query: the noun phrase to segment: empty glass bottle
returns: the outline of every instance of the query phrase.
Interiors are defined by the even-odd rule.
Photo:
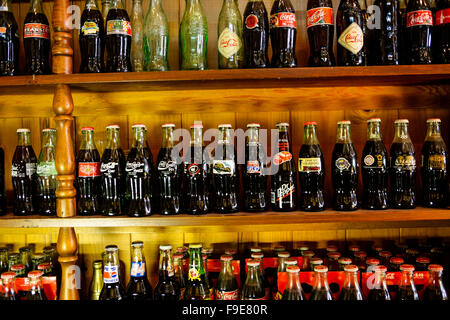
[[[93,263],[93,275],[89,288],[89,300],[99,300],[101,291],[103,286],[103,276],[102,271],[103,265],[101,260],[95,260]]]
[[[208,285],[205,278],[205,271],[203,265],[201,250],[202,246],[201,244],[190,244],[189,247],[190,252],[189,257],[189,262],[188,281],[185,292],[185,300],[210,300],[210,294],[209,290]]]
[[[131,56],[131,63],[133,72],[140,72],[144,71],[144,44],[143,40],[144,32],[144,18],[142,6],[142,0],[133,0],[133,7],[132,12],[130,17],[130,21],[132,26],[132,33]]]
[[[402,301],[419,300],[418,293],[416,289],[413,277],[413,273],[415,269],[413,265],[404,264],[400,266],[401,275],[400,282],[396,296],[396,301]]]
[[[57,180],[56,182],[57,171],[55,166],[56,148],[56,129],[42,129],[42,148],[38,157],[37,170],[37,174],[39,178],[40,199],[39,200],[39,214],[45,216],[56,215],[56,198]]]
[[[373,283],[370,283],[369,290],[370,290],[367,299],[370,301],[382,301],[391,300],[390,294],[386,282],[386,277],[387,267],[382,265],[374,266],[372,270],[374,272],[373,279]]]
[[[161,2],[163,0],[150,0],[150,3],[148,11],[146,15],[144,26],[144,67],[145,71],[165,71],[169,70],[168,58],[169,42],[169,31],[170,31],[167,17],[162,7]]]
[[[247,277],[243,286],[242,291],[242,300],[267,300],[264,288],[263,287],[259,269],[260,261],[256,260],[250,260],[247,263],[248,272],[247,270]]]
[[[313,288],[310,297],[310,301],[317,301],[334,300],[330,290],[327,277],[328,270],[327,266],[319,265],[314,268],[315,276],[315,280]]]
[[[345,274],[345,278],[343,287],[338,300],[345,301],[350,301],[363,300],[363,295],[358,282],[358,266],[354,265],[347,265],[344,269]]]
[[[218,26],[218,51],[219,69],[235,69],[243,67],[244,59],[243,27],[243,25],[241,14],[239,10],[238,3],[234,0],[224,0],[219,17]]]
[[[287,275],[288,277],[286,286],[282,296],[282,300],[305,300],[303,291],[301,285],[299,276],[300,268],[297,266],[288,266],[286,269]]]
[[[158,301],[176,301],[180,299],[180,289],[175,277],[174,269],[171,256],[172,246],[168,245],[160,245],[159,276],[158,284],[156,285],[155,290],[154,299]]]
[[[144,245],[142,241],[134,241],[131,245],[131,263],[130,280],[127,289],[127,299],[134,301],[147,301],[152,299],[152,288],[148,280],[146,270],[146,262],[143,250]]]
[[[215,300],[239,300],[239,288],[235,277],[233,273],[232,264],[233,256],[225,254],[220,257],[221,265],[221,270],[218,277],[217,285],[215,291]]]
[[[125,299],[125,291],[121,283],[119,278],[120,274],[119,250],[116,245],[109,245],[105,247],[105,253],[103,257],[103,287],[100,296],[99,300],[121,300]]]
[[[45,293],[42,287],[41,278],[43,274],[42,271],[36,270],[35,270],[28,273],[28,277],[30,280],[30,285],[29,283],[30,288],[27,292],[25,298],[25,300],[47,300]]]

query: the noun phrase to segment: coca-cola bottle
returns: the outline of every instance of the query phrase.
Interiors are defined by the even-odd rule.
[[[105,247],[103,259],[103,286],[102,290],[100,294],[99,300],[114,300],[112,301],[122,300],[126,298],[124,289],[119,278],[120,276],[120,271],[119,250],[116,245],[109,245]]]
[[[296,46],[297,24],[295,10],[290,0],[275,0],[272,7],[270,15],[270,34],[272,49],[271,67],[297,67]]]
[[[239,300],[239,288],[235,277],[233,273],[232,263],[233,257],[230,255],[223,255],[220,257],[221,265],[221,270],[219,274],[215,291],[215,300]]]
[[[416,183],[416,163],[414,146],[409,136],[408,127],[409,121],[406,119],[395,120],[395,136],[390,151],[390,163],[391,207],[394,208],[413,209],[416,205],[415,187]]]
[[[379,251],[380,263],[381,265],[388,266],[389,264],[390,258],[392,257],[392,253],[390,251],[386,251],[384,250],[380,252]]]
[[[20,44],[19,39],[18,26],[11,9],[9,0],[2,0],[0,3],[0,70],[0,76],[12,76],[18,74],[19,48]]]
[[[306,24],[309,42],[310,53],[308,65],[313,67],[326,66],[334,66],[336,63],[333,51],[334,30],[333,15],[333,8],[331,0],[308,0],[307,9]]]
[[[310,250],[307,250],[302,252],[303,263],[301,267],[301,270],[304,271],[315,271],[311,269],[310,261],[315,255],[314,251]]]
[[[259,137],[259,129],[260,125],[255,123],[247,125],[248,133],[245,151],[246,160],[245,160],[246,168],[243,173],[244,193],[244,209],[247,211],[263,211],[268,207],[266,192],[267,194],[267,177],[265,165],[266,165],[266,160],[264,150]]]
[[[189,264],[188,281],[185,292],[185,300],[211,300],[208,284],[206,281],[205,276],[204,264],[203,264],[201,251],[202,245],[200,244],[190,244],[189,247],[190,251],[189,258]]]
[[[219,69],[235,69],[243,67],[244,59],[243,27],[242,17],[239,9],[238,2],[234,0],[223,0],[222,8],[219,16],[218,27],[218,51]]]
[[[357,193],[359,173],[359,166],[357,153],[353,144],[351,136],[350,121],[339,121],[337,124],[337,139],[333,150],[331,163],[332,171],[332,181],[334,190],[333,203],[333,208],[336,210],[351,211],[358,209],[358,202]]]
[[[344,284],[342,288],[339,298],[340,301],[349,301],[364,300],[363,295],[358,282],[358,272],[359,268],[355,265],[348,265],[344,267],[345,277]]]
[[[40,215],[49,216],[56,215],[56,198],[57,180],[56,182],[57,171],[55,166],[56,146],[56,129],[42,129],[42,147],[38,158],[37,171],[39,182],[40,195],[39,204],[39,211]]]
[[[247,276],[245,282],[242,289],[242,300],[267,300],[260,275],[259,267],[260,263],[258,260],[249,260],[247,263],[247,269],[248,267]]]
[[[432,38],[433,16],[430,6],[429,0],[409,0],[406,11],[406,40],[405,38],[407,63],[412,64],[427,64],[432,63],[432,43],[431,45]]]
[[[238,168],[236,164],[236,152],[234,148],[232,129],[231,124],[219,124],[219,131],[218,144],[215,149],[213,164],[214,196],[214,208],[216,212],[223,213],[229,213],[238,211],[239,179]]]
[[[421,169],[421,173],[423,192],[423,205],[427,207],[445,207],[448,201],[448,168],[447,170],[448,153],[446,145],[441,135],[441,119],[427,119],[427,131],[425,141],[422,148]]]
[[[383,65],[399,65],[399,44],[400,28],[401,24],[399,12],[399,0],[377,0],[373,3],[380,8],[380,29],[372,30],[376,35],[374,42],[378,48],[377,52],[373,52],[377,57],[375,63]]]
[[[260,280],[261,278],[263,288],[264,288],[266,299],[269,300],[271,295],[271,290],[269,282],[263,264],[264,254],[261,250],[261,252],[254,252],[251,254],[251,258],[259,262],[259,266]]]
[[[378,265],[371,268],[374,273],[371,277],[373,278],[373,282],[370,282],[369,291],[370,289],[367,299],[370,301],[384,301],[391,300],[390,294],[386,282],[386,277],[387,267],[383,265]]]
[[[134,241],[131,245],[131,263],[130,280],[127,289],[127,300],[135,301],[152,300],[152,288],[147,278],[146,264],[143,247],[144,245],[142,241]]]
[[[16,300],[16,291],[15,287],[16,273],[14,272],[2,272],[1,275],[2,284],[2,288],[0,292],[0,300]]]
[[[161,214],[172,215],[180,213],[181,193],[181,185],[182,169],[178,151],[173,147],[173,135],[175,124],[171,123],[162,125],[162,145],[157,158],[157,175],[159,190],[159,209]]]
[[[338,262],[341,257],[341,253],[339,252],[329,252],[327,255],[327,265],[329,269],[329,271],[339,271],[339,262]]]
[[[347,257],[342,257],[338,259],[339,269],[338,271],[344,271],[345,266],[352,264],[352,259]]]
[[[82,137],[80,148],[76,158],[77,164],[77,178],[76,182],[77,186],[77,211],[79,215],[94,215],[100,213],[101,197],[101,191],[102,179],[100,169],[100,155],[96,147],[94,137],[94,128],[90,127],[85,127],[81,129]]]
[[[425,256],[420,256],[416,258],[415,263],[416,271],[428,271],[428,266],[430,263],[430,258],[429,258]]]
[[[162,0],[151,0],[148,9],[145,19],[144,28],[144,67],[145,71],[165,71],[169,70],[168,56],[169,48],[169,25],[167,17],[162,6]]]
[[[425,301],[441,301],[448,300],[448,296],[443,284],[442,280],[443,266],[435,264],[428,265],[429,276],[428,283],[425,288],[423,299]]]
[[[299,162],[298,166],[300,190],[300,199],[299,206],[302,211],[321,211],[325,209],[324,192],[325,167],[323,154],[316,134],[317,122],[304,122],[304,131],[303,144],[299,153]]]
[[[406,47],[406,13],[407,1],[405,0],[399,0],[399,54],[400,64],[405,64],[407,63],[408,55]]]
[[[49,60],[50,56],[50,29],[48,20],[42,8],[42,0],[30,0],[30,8],[25,18],[23,37],[26,62],[24,70],[25,74],[47,74],[51,72]]]
[[[267,11],[263,1],[261,0],[249,0],[246,6],[243,17],[244,29],[243,27],[244,49],[245,66],[248,68],[265,68],[269,66],[268,47],[269,43],[269,23]]]
[[[22,216],[35,214],[37,212],[39,196],[38,178],[36,173],[37,165],[37,159],[31,144],[30,129],[22,128],[17,130],[18,142],[14,154],[12,163],[11,174],[14,193],[14,215]]]
[[[153,198],[152,180],[153,174],[153,165],[152,154],[147,144],[147,138],[146,140],[147,131],[146,126],[142,124],[136,124],[132,126],[133,140],[131,149],[128,155],[125,169],[126,173],[127,189],[127,199],[129,204],[128,211],[128,215],[136,217],[145,216],[150,216],[153,212],[152,198]]]
[[[330,290],[327,277],[328,270],[327,266],[319,265],[314,268],[315,275],[315,279],[312,291],[311,290],[310,301],[319,301],[334,300]]]
[[[300,270],[301,269],[297,266],[289,266],[286,268],[287,276],[288,276],[286,286],[282,296],[282,300],[305,300],[304,294],[301,285],[299,276]]]
[[[388,154],[381,136],[380,128],[381,118],[373,118],[368,120],[367,141],[364,147],[361,168],[362,166],[363,186],[363,207],[367,209],[386,209],[388,206]]]
[[[160,245],[159,248],[160,252],[159,269],[159,278],[158,283],[155,288],[155,292],[154,299],[160,301],[176,301],[180,299],[180,288],[175,278],[174,267],[173,267],[171,251],[172,251],[172,246],[168,245]]]
[[[210,190],[209,186],[211,182],[209,163],[209,157],[203,144],[202,124],[193,124],[190,128],[191,133],[189,153],[184,158],[183,182],[184,188],[184,205],[187,213],[195,215],[202,214],[206,214],[211,209],[210,198]]]
[[[288,131],[289,125],[288,123],[278,123],[276,126],[278,130],[278,136],[276,153],[273,157],[271,181],[271,206],[273,211],[292,211],[296,209],[297,193],[296,186],[297,182],[296,169],[292,153],[290,151],[290,144]]]
[[[281,272],[286,272],[287,267],[285,263],[286,259],[288,259],[290,256],[289,252],[283,251],[277,253],[278,261],[278,266],[277,270],[274,275],[273,281],[272,292],[272,299],[275,300],[281,300],[283,296],[278,290],[278,274]]]
[[[316,266],[323,265],[323,259],[319,257],[312,257],[312,259],[311,257],[309,261],[310,263],[310,270],[314,270]]]
[[[186,287],[186,283],[187,281],[184,273],[183,266],[183,254],[179,253],[177,253],[173,255],[174,276],[177,284],[179,288],[179,294],[180,300],[184,300],[184,294]]]
[[[415,269],[413,265],[408,264],[404,264],[400,266],[401,275],[400,282],[396,296],[396,301],[401,301],[420,300],[415,286],[413,277],[413,273]]]
[[[45,292],[44,292],[42,284],[41,279],[43,275],[43,272],[39,270],[33,270],[28,273],[29,283],[29,289],[26,293],[25,298],[25,300],[32,301],[45,301],[47,300]]]
[[[336,17],[337,33],[338,44],[337,47],[337,64],[340,66],[361,66],[366,65],[366,59],[364,47],[365,46],[363,28],[364,30],[364,21],[360,6],[357,0],[341,0]]]
[[[433,35],[432,41],[434,49],[433,56],[433,62],[437,63],[446,64],[450,63],[450,40],[448,35],[450,34],[450,0],[437,0],[435,20],[435,25],[433,31]]]
[[[204,253],[204,249],[205,250],[203,247],[202,252],[202,256],[203,268],[205,272],[205,282],[208,286],[207,287],[209,292],[210,298],[210,300],[214,300],[215,295],[214,292],[214,286],[211,277],[209,276],[208,265],[208,254]]]

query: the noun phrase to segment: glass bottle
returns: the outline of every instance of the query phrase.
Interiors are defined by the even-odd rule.
[[[414,283],[413,275],[414,269],[414,265],[404,264],[400,266],[401,275],[400,282],[396,296],[396,301],[403,301],[420,300]]]
[[[331,252],[327,254],[328,260],[328,265],[329,271],[339,271],[339,258],[341,257],[341,253],[339,252]]]
[[[310,259],[310,270],[315,270],[315,267],[319,265],[323,265],[323,259],[319,257],[314,257]]]
[[[183,254],[181,253],[177,253],[173,255],[174,275],[180,291],[180,300],[184,300],[184,294],[186,287],[186,279],[183,268]]]
[[[14,16],[10,0],[2,0],[0,3],[0,27],[2,27],[2,38],[0,41],[0,76],[10,76],[17,75],[19,71],[18,67],[20,42],[18,29],[18,25]]]
[[[89,288],[89,300],[99,300],[103,284],[103,276],[102,271],[103,265],[101,260],[95,260],[93,263],[93,275]]]
[[[147,267],[145,258],[144,253],[144,245],[142,241],[134,241],[131,245],[131,261],[130,280],[127,289],[127,299],[134,301],[147,301],[152,299],[152,288],[148,280],[147,276],[146,267]]]
[[[225,254],[220,257],[221,265],[221,270],[218,277],[217,285],[215,291],[215,300],[239,300],[239,288],[235,277],[233,273],[232,262],[233,256]]]
[[[312,301],[317,301],[334,300],[330,290],[327,278],[328,268],[322,265],[317,265],[314,270],[315,274],[315,281],[311,292],[310,299]]]
[[[181,70],[204,70],[208,69],[207,52],[208,28],[207,21],[200,0],[186,0],[185,10],[180,27],[180,44],[181,66]]]
[[[103,287],[100,296],[99,300],[110,300],[114,301],[121,300],[125,299],[125,291],[121,283],[119,278],[120,274],[120,264],[119,260],[118,247],[114,245],[109,245],[105,247],[105,253],[103,257]]]
[[[422,256],[421,257],[417,257],[415,262],[416,264],[416,271],[427,271],[430,263],[430,259],[428,257]]]
[[[247,270],[247,277],[243,286],[242,291],[242,300],[267,300],[267,298],[263,287],[259,269],[260,261],[256,260],[250,260],[247,263],[248,272]]]
[[[6,247],[2,247],[1,249],[0,247],[0,275],[4,272],[5,272],[9,271],[8,258],[8,250]]]
[[[428,266],[429,276],[428,283],[425,288],[423,299],[425,301],[441,301],[448,300],[446,289],[444,287],[442,280],[443,267],[440,265],[432,264]]]
[[[363,296],[358,281],[358,266],[354,265],[348,265],[344,267],[345,277],[344,284],[340,295],[339,300],[344,301],[350,301],[363,300]]]
[[[310,269],[310,260],[314,257],[315,253],[314,252],[310,250],[305,250],[307,251],[303,251],[303,256],[302,254],[303,260],[303,264],[301,268],[302,271],[314,271]]]
[[[19,248],[20,259],[20,263],[21,263],[25,266],[26,270],[25,272],[28,274],[29,272],[33,270],[32,267],[31,255],[31,251],[29,247],[21,247],[23,248]]]
[[[162,7],[161,2],[163,0],[150,0],[149,8],[145,19],[144,28],[144,67],[145,71],[168,71],[169,69],[168,57],[169,45],[169,31],[170,31],[167,17]]]
[[[267,278],[263,262],[264,256],[263,252],[255,252],[251,254],[251,258],[255,260],[259,261],[259,266],[260,278],[262,282],[262,285],[265,291],[265,295],[267,300],[271,299],[270,298],[270,293],[271,289],[269,283],[268,278]]]
[[[244,59],[243,27],[242,19],[237,2],[234,0],[223,0],[222,8],[219,16],[218,27],[218,51],[219,69],[237,69],[243,67]]]
[[[189,247],[190,251],[189,260],[189,264],[188,281],[185,292],[185,300],[210,300],[210,294],[209,290],[208,285],[205,278],[205,270],[204,270],[201,252],[202,244],[190,244]]]
[[[132,32],[131,57],[131,63],[133,72],[140,72],[144,71],[144,44],[143,40],[144,32],[144,18],[142,6],[142,0],[133,0],[133,7],[132,12],[130,17],[130,21],[132,26]]]
[[[9,253],[8,256],[8,271],[11,271],[11,267],[18,264],[21,264],[21,258],[19,254],[17,253]]]
[[[102,0],[102,14],[103,20],[106,26],[106,21],[109,10],[111,6],[111,0]]]
[[[282,272],[286,272],[286,267],[285,260],[290,257],[290,256],[289,252],[283,251],[277,253],[278,260],[278,264],[277,271],[275,272],[273,280],[272,295],[273,300],[280,300],[282,299],[282,295],[278,290],[278,273]]]
[[[297,266],[287,266],[286,270],[288,277],[286,286],[282,296],[282,300],[305,300],[303,291],[301,285],[299,276],[300,268]]]
[[[379,252],[380,260],[380,264],[384,266],[388,266],[389,265],[389,261],[392,256],[392,253],[390,251],[386,251],[384,250]]]
[[[37,270],[38,265],[45,262],[45,255],[44,257],[43,253],[33,253],[31,258],[32,260],[32,270]]]
[[[30,280],[30,288],[27,292],[25,298],[25,300],[34,300],[32,301],[41,300],[47,300],[46,296],[42,287],[41,280],[42,275],[43,275],[42,271],[36,270],[35,270],[28,273],[28,277]]]
[[[214,288],[212,280],[209,275],[208,268],[207,269],[208,262],[207,264],[208,259],[208,255],[202,253],[202,256],[203,268],[205,272],[205,281],[208,285],[209,294],[210,296],[210,300],[214,300],[215,295],[214,294]]]
[[[339,268],[340,269],[336,271],[344,271],[345,266],[352,264],[352,259],[351,259],[347,257],[342,257],[338,259]]]
[[[386,282],[386,277],[387,267],[383,265],[378,265],[371,270],[374,272],[373,279],[373,283],[370,283],[369,289],[370,289],[367,299],[370,301],[382,301],[391,300],[390,294]]]
[[[0,291],[0,300],[16,300],[15,284],[16,274],[13,272],[3,272],[2,274],[1,272],[2,287],[2,291]]]
[[[159,279],[154,291],[155,291],[154,299],[158,301],[176,301],[180,299],[180,289],[177,282],[176,282],[171,252],[173,247],[169,245],[160,245],[159,275]]]
[[[42,147],[38,158],[37,169],[37,174],[39,177],[39,186],[40,192],[39,211],[40,215],[47,216],[51,216],[56,215],[56,195],[57,183],[56,178],[58,174],[55,166],[56,148],[56,129],[42,129]]]
[[[403,259],[399,257],[392,257],[391,259],[390,257],[389,271],[392,272],[400,272],[400,266],[404,264],[404,259]]]

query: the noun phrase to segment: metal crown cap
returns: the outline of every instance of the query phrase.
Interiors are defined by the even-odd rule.
[[[254,259],[250,260],[247,262],[247,266],[252,266],[254,267],[259,266],[260,262],[257,260],[252,260]]]
[[[428,270],[432,272],[439,272],[443,271],[443,266],[436,264],[431,264],[428,266]]]
[[[297,265],[298,263],[297,259],[295,258],[286,258],[285,263],[287,265]]]
[[[233,259],[234,258],[230,255],[226,254],[225,255],[221,255],[220,260],[223,261],[232,261]]]
[[[429,120],[428,118],[426,122],[429,123],[436,122],[440,123],[441,121],[441,119],[437,118],[430,118]]]
[[[283,123],[278,123],[277,122],[276,127],[279,127],[284,126],[289,127],[289,123],[285,122],[281,122]]]
[[[260,124],[258,123],[249,123],[251,124],[247,124],[247,128],[255,127],[258,128],[260,127]]]
[[[304,126],[317,126],[317,122],[313,121],[306,121],[308,122],[304,122]]]
[[[44,132],[56,132],[56,129],[54,128],[45,128],[41,131]]]
[[[120,126],[119,125],[111,124],[113,125],[109,125],[105,128],[108,130],[109,129],[120,129]]]
[[[407,119],[398,119],[397,121],[396,119],[394,123],[397,124],[409,124],[409,120]]]
[[[323,265],[317,265],[319,266],[315,266],[314,269],[315,272],[319,272],[321,273],[328,272],[328,267]]]
[[[175,124],[173,123],[164,123],[166,124],[162,124],[161,128],[162,126],[162,128],[171,127],[175,127]]]
[[[137,123],[137,124],[132,125],[132,128],[142,128],[146,129],[146,125],[141,123]]]
[[[43,273],[42,271],[38,270],[33,270],[28,273],[28,277],[31,278],[35,279],[38,278],[42,277]]]
[[[340,125],[350,125],[351,123],[351,121],[349,120],[340,120],[342,121],[338,121],[337,124]]]
[[[159,248],[161,250],[165,250],[163,251],[167,250],[171,250],[172,248],[172,246],[170,245],[160,245]]]
[[[351,265],[347,265],[344,267],[344,271],[351,272],[357,272],[359,270],[358,266],[354,265],[353,265],[349,264]]]
[[[189,248],[196,249],[202,248],[202,244],[189,244]]]
[[[300,272],[300,268],[298,266],[294,265],[291,265],[287,267],[286,270],[289,273],[296,273]]]
[[[375,272],[387,272],[387,267],[382,265],[376,265],[378,266],[374,266],[372,270]]]
[[[400,270],[403,271],[413,272],[415,269],[416,268],[412,265],[408,264],[403,264],[400,266]]]
[[[282,252],[278,252],[277,255],[280,258],[288,258],[290,257],[290,253],[286,251],[280,251]]]
[[[366,121],[368,122],[381,122],[381,118],[371,118]]]
[[[232,125],[230,124],[220,124],[219,123],[218,128],[232,128]]]
[[[95,130],[94,127],[82,127],[81,129],[82,133],[84,131],[94,131]]]

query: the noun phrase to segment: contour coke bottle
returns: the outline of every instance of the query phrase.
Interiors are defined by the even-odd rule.
[[[42,129],[42,146],[40,154],[38,158],[37,171],[39,182],[40,197],[39,200],[39,211],[40,215],[50,216],[51,215],[56,215],[56,198],[57,180],[56,182],[57,171],[55,166],[56,146],[56,129]]]
[[[221,265],[221,270],[218,277],[217,285],[215,291],[215,300],[239,300],[239,288],[235,276],[233,273],[232,262],[234,258],[230,255],[223,255],[220,257]]]
[[[3,76],[9,75],[10,76],[18,74],[19,49],[20,44],[19,41],[18,26],[12,11],[8,0],[2,0],[0,3],[0,75]]]
[[[435,63],[446,64],[450,63],[450,40],[448,35],[450,34],[450,0],[437,0],[437,3],[435,19],[435,26],[433,32],[433,36],[432,40],[433,46],[435,50],[433,53],[433,59]]]
[[[268,48],[269,42],[269,23],[267,11],[263,1],[261,0],[249,0],[245,9],[243,18],[244,28],[243,34],[244,42],[244,48],[245,64],[246,68],[264,68],[269,66]]]
[[[432,38],[433,16],[430,6],[429,0],[410,0],[407,5],[406,14],[406,40],[405,38],[407,63],[412,64],[428,64],[432,62],[432,43],[431,45]]]
[[[262,284],[262,280],[260,276],[259,267],[260,262],[257,260],[249,260],[247,263],[248,272],[247,270],[247,277],[243,286],[242,291],[242,300],[266,300],[265,291]]]

